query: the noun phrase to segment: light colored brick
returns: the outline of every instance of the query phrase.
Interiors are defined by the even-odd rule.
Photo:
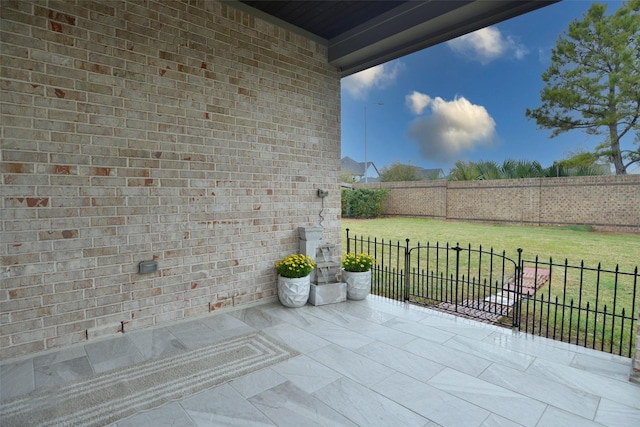
[[[315,223],[319,206],[313,196],[318,185],[339,193],[339,80],[337,71],[327,64],[326,47],[309,48],[307,41],[266,23],[238,22],[221,12],[230,8],[215,1],[192,3],[185,0],[147,4],[128,0],[118,3],[90,2],[71,3],[57,2],[51,16],[46,2],[1,2],[4,29],[2,57],[6,79],[0,81],[2,101],[9,105],[3,123],[0,238],[8,271],[2,271],[0,301],[2,316],[17,330],[0,330],[0,358],[79,342],[117,330],[122,321],[129,331],[242,304],[273,300],[275,285],[274,261],[284,253],[297,251],[296,227]],[[339,198],[324,206],[335,218],[326,217],[326,239],[339,240]],[[139,275],[138,262],[157,257],[161,267],[157,274]],[[223,53],[239,43],[249,59]],[[49,19],[56,23],[57,32],[48,29]],[[268,52],[278,50],[277,62]],[[179,37],[190,43],[177,43]]]
[[[636,175],[608,176],[479,181],[428,181],[414,182],[357,184],[355,188],[385,188],[391,190],[382,214],[435,218],[451,220],[497,222],[539,226],[552,225],[586,225],[604,231],[640,232],[640,184],[640,176]]]
[[[119,334],[123,332],[123,328],[122,323],[111,323],[106,325],[98,326],[91,328],[87,330],[87,339],[91,340],[102,337],[107,336]]]

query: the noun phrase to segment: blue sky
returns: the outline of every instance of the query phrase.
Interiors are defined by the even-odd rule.
[[[538,130],[535,121],[525,118],[526,109],[540,107],[540,90],[544,87],[541,76],[550,64],[551,49],[572,20],[581,19],[591,5],[591,1],[569,0],[561,2],[384,64],[342,79],[342,155],[361,162],[365,160],[364,113],[366,105],[367,160],[373,162],[379,169],[397,162],[428,168],[442,168],[446,175],[457,160],[491,160],[501,163],[506,159],[537,161],[546,167],[574,152],[592,150],[603,137],[589,136],[577,129],[551,139],[551,130]],[[607,13],[615,11],[623,2],[607,1]]]

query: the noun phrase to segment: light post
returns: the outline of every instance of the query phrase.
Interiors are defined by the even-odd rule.
[[[365,166],[364,171],[365,183],[368,183],[367,170],[368,170],[367,153],[367,105],[365,102],[364,107],[364,162]],[[373,104],[376,105],[381,106],[385,104],[381,102],[377,102]]]

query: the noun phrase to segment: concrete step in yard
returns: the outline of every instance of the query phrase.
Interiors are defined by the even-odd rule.
[[[469,300],[465,300],[461,303],[457,304],[449,302],[445,302],[433,307],[434,309],[447,312],[455,312],[457,316],[483,321],[489,323],[496,323],[503,317],[509,315],[514,304],[519,301],[520,297],[515,291],[515,282],[511,278],[503,287],[503,291],[479,301]],[[534,295],[537,290],[549,281],[550,274],[550,270],[537,268],[526,267],[523,269],[522,284],[522,294],[527,295]]]

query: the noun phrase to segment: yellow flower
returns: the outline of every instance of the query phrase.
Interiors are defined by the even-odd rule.
[[[311,271],[315,268],[315,264],[312,258],[301,254],[296,254],[294,255],[290,255],[279,261],[275,262],[275,267],[278,275],[289,278],[295,278],[304,277],[310,274]]]
[[[356,272],[360,272],[369,271],[372,267],[376,260],[370,255],[366,253],[361,253],[355,254],[351,253],[347,253],[342,255],[342,267],[347,271]]]

